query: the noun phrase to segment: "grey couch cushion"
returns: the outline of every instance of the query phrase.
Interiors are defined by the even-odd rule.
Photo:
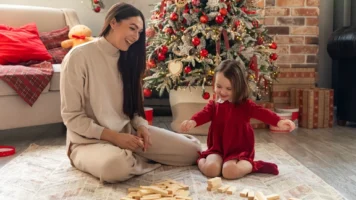
[[[53,64],[54,73],[50,83],[50,87],[49,90],[52,91],[59,91],[60,89],[59,83],[60,81],[60,72],[61,64]]]

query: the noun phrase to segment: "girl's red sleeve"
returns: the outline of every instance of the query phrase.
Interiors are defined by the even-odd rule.
[[[212,120],[214,105],[215,103],[212,99],[203,109],[192,116],[191,120],[193,120],[198,124],[195,126],[199,126],[204,124]]]
[[[248,110],[248,111],[250,118],[253,118],[261,121],[270,125],[277,126],[277,124],[281,119],[277,114],[272,111],[265,108],[257,104],[251,100],[247,100]]]

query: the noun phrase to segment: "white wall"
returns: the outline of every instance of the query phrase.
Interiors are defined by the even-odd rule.
[[[8,4],[27,5],[48,7],[61,8],[70,8],[75,9],[77,13],[81,23],[87,26],[93,30],[93,35],[97,35],[100,31],[107,11],[114,3],[120,2],[119,0],[103,0],[106,7],[99,13],[95,13],[91,8],[91,3],[90,5],[91,0],[0,0],[0,4]],[[121,2],[126,2],[133,5],[142,11],[146,18],[149,18],[151,14],[150,11],[154,8],[150,5],[161,1],[159,0],[121,0]]]

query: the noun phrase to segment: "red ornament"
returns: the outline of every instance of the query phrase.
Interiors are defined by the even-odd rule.
[[[210,93],[206,92],[204,92],[202,96],[205,100],[208,100],[210,97]]]
[[[95,4],[98,4],[99,2],[99,0],[93,0],[94,5]]]
[[[183,25],[181,28],[181,31],[185,31],[185,27]]]
[[[219,12],[222,16],[226,16],[228,12],[226,8],[221,8]]]
[[[101,10],[100,6],[98,6],[93,10],[98,13],[98,12],[102,11]]]
[[[207,57],[209,53],[206,49],[202,49],[200,52],[200,56],[203,57]]]
[[[253,26],[257,28],[259,26],[259,22],[256,20],[255,19],[252,23]]]
[[[189,66],[186,66],[184,70],[185,73],[187,74],[191,72],[192,70],[193,69]]]
[[[218,15],[218,17],[217,15],[215,19],[216,23],[221,24],[224,22],[224,17],[220,15]]]
[[[192,40],[192,42],[194,46],[198,46],[200,43],[200,39],[198,37],[194,37]]]
[[[167,28],[165,31],[166,33],[171,35],[171,34],[175,33],[174,32],[172,28]]]
[[[170,19],[173,21],[177,21],[178,19],[178,14],[174,12],[174,14],[173,12],[170,16]]]
[[[268,46],[272,49],[277,49],[277,44],[274,42],[273,42]]]
[[[238,27],[239,27],[241,23],[238,19],[236,22],[235,20],[235,26]]]
[[[262,45],[264,42],[263,38],[262,37],[258,37],[257,42],[258,45]]]
[[[144,97],[148,98],[151,97],[152,93],[152,90],[151,89],[145,88],[143,91]]]
[[[270,59],[275,61],[276,60],[278,59],[278,55],[276,53],[272,53],[270,56]]]
[[[149,59],[151,60],[147,61],[146,66],[148,68],[154,68],[156,65],[155,61],[153,59]]]
[[[155,35],[155,29],[151,27],[150,27],[148,28],[147,28],[145,32],[147,37],[150,38],[154,37]]]
[[[204,15],[203,14],[200,18],[200,22],[203,23],[208,23],[209,19],[208,16]]]
[[[158,60],[160,61],[164,61],[166,58],[165,54],[161,53],[159,53],[158,56]]]
[[[164,45],[160,48],[160,52],[164,54],[166,54],[168,51],[168,47]]]
[[[182,23],[185,24],[186,24],[187,20],[184,18],[183,17]]]
[[[189,9],[186,9],[182,12],[187,13],[191,12],[190,11]]]

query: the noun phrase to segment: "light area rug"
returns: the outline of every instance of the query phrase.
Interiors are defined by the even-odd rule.
[[[252,174],[238,180],[223,180],[223,184],[227,184],[236,186],[237,190],[236,194],[230,195],[207,191],[207,178],[201,174],[196,166],[184,167],[179,167],[163,166],[154,171],[141,176],[135,177],[125,182],[117,184],[102,184],[95,178],[90,175],[81,172],[72,167],[66,155],[65,146],[40,146],[33,144],[25,151],[0,169],[0,200],[7,200],[118,200],[127,194],[127,188],[132,187],[137,187],[141,185],[149,185],[160,180],[173,179],[189,185],[191,196],[194,200],[231,200],[242,199],[239,195],[239,191],[246,188],[256,191],[260,191],[267,195],[274,193],[280,194],[282,200],[286,200],[291,197],[307,200],[339,200],[346,199],[332,187],[276,145],[271,143],[256,143],[256,159],[262,159],[266,161],[274,162],[278,164],[281,173],[277,176],[265,174]]]

